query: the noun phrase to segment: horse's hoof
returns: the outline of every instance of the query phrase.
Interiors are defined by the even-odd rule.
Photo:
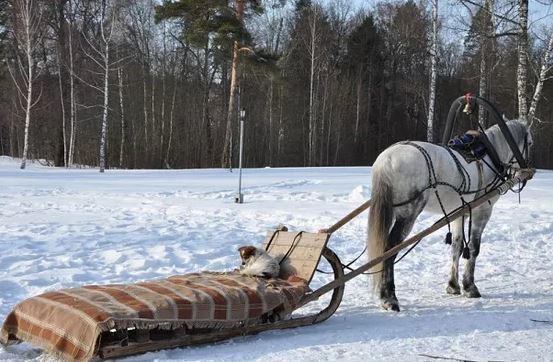
[[[463,293],[465,297],[470,298],[480,298],[481,296],[481,295],[478,289],[474,284],[473,286],[464,289]]]
[[[446,289],[447,294],[454,295],[460,295],[461,293],[460,287],[457,284],[457,286],[450,284],[449,284]]]
[[[381,304],[382,308],[386,310],[391,310],[397,312],[401,311],[400,310],[399,303],[396,301],[398,300],[383,300]]]

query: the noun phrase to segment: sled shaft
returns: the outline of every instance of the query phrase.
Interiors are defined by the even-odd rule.
[[[331,234],[338,230],[339,229],[353,219],[366,210],[371,206],[371,200],[368,200],[357,208],[344,217],[327,229],[323,229],[319,231],[321,232]]]

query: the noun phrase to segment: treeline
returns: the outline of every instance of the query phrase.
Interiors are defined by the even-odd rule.
[[[160,3],[153,0],[0,0],[0,51],[4,60],[0,68],[0,154],[50,160],[57,166],[86,165],[129,168],[192,168],[237,165],[240,109],[245,113],[245,163],[248,167],[285,166],[369,165],[384,148],[401,139],[427,139],[432,43],[432,2],[384,1],[369,9],[354,10],[350,1],[268,0],[263,1],[189,0]],[[443,36],[446,19],[441,15],[441,30],[437,46],[437,75],[433,135],[438,141],[452,100],[469,91],[490,98],[509,118],[520,115],[520,13],[512,10],[525,1],[484,1],[458,2],[469,11],[455,22],[456,35]],[[552,113],[553,82],[548,83],[551,44],[541,31],[529,32],[523,97],[527,100],[535,139],[534,160],[538,167],[553,168]],[[533,114],[531,107],[537,87],[541,87]]]

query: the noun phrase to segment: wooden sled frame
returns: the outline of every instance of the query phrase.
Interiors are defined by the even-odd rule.
[[[250,335],[269,330],[291,328],[311,325],[325,321],[336,311],[340,304],[343,296],[345,286],[343,284],[334,288],[328,306],[316,313],[283,320],[273,321],[271,316],[266,316],[257,323],[230,329],[191,329],[184,327],[173,330],[144,330],[134,329],[105,332],[100,336],[99,347],[97,354],[102,359],[116,358],[158,350],[188,346],[219,341],[234,337]],[[266,242],[269,246],[268,253],[277,257],[289,251],[287,258],[295,274],[310,281],[322,257],[330,264],[335,281],[342,278],[344,274],[341,262],[336,254],[326,246],[330,235],[326,233],[292,233],[278,230],[268,236]],[[301,307],[306,304],[305,299],[311,294],[306,294],[300,302]]]

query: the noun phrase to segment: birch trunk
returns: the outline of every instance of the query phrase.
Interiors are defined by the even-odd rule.
[[[361,97],[362,83],[361,76],[362,70],[360,70],[358,76],[357,80],[356,95],[356,116],[354,134],[354,141],[355,149],[357,149],[358,143],[358,137],[360,122]]]
[[[57,58],[58,64],[58,81],[60,96],[60,100],[62,123],[63,147],[63,158],[64,166],[67,167],[68,163],[68,152],[67,143],[66,120],[66,115],[64,95],[63,89],[62,72],[61,52],[61,48],[59,45],[58,48]]]
[[[25,35],[27,62],[27,75],[28,73],[27,92],[25,114],[24,144],[22,159],[20,168],[25,170],[28,155],[29,143],[29,130],[31,115],[33,88],[33,73],[34,61],[32,57],[31,50],[32,52],[31,46],[30,27],[26,27],[25,31]]]
[[[279,117],[278,124],[277,147],[277,160],[281,160],[282,145],[284,138],[285,134],[283,122],[283,88],[281,85],[279,88]],[[280,165],[280,162],[277,161],[276,167]]]
[[[488,57],[491,50],[490,44],[490,40],[495,30],[493,23],[494,0],[485,0],[486,16],[489,16],[485,23],[485,27],[480,37],[480,51],[481,55],[480,64],[479,87],[479,94],[481,97],[488,98],[489,88],[488,77],[491,70],[490,64],[488,62]],[[486,113],[481,107],[478,112],[478,120],[484,127],[488,127]]]
[[[167,149],[165,155],[164,164],[166,168],[170,168],[169,162],[169,158],[172,142],[173,131],[174,113],[177,89],[177,84],[175,84],[173,90],[169,119],[169,131],[167,145]]]
[[[487,99],[487,93],[488,89],[487,82],[487,70],[486,53],[483,47],[481,50],[480,68],[479,85],[479,96]],[[478,119],[480,124],[487,128],[485,111],[479,107],[478,115]]]
[[[433,142],[434,121],[435,109],[436,88],[437,76],[437,68],[438,46],[438,0],[432,0],[432,38],[431,61],[431,72],[429,102],[428,112],[427,133],[427,142]]]
[[[269,94],[269,106],[268,104],[269,112],[269,120],[268,141],[269,139],[268,146],[269,154],[268,163],[271,168],[273,166],[272,162],[273,156],[273,119],[273,109],[274,87],[274,80],[273,76],[270,77]]]
[[[308,166],[311,166],[313,162],[314,150],[315,124],[315,111],[314,107],[315,99],[315,71],[316,61],[315,56],[316,52],[317,28],[317,17],[314,11],[312,14],[312,20],[310,24],[310,47],[309,51],[310,57],[310,74],[309,97],[309,110],[308,133]]]
[[[143,69],[143,103],[144,125],[144,139],[145,143],[144,143],[146,154],[148,154],[149,148],[149,137],[148,126],[149,128],[148,114],[147,103],[148,105],[147,98],[147,77],[148,73],[147,71],[146,60],[144,60]]]
[[[162,84],[161,107],[161,120],[160,143],[160,152],[159,157],[160,163],[160,167],[164,168],[164,151],[165,147],[164,143],[165,129],[165,125],[166,89],[166,73],[167,75],[166,66],[167,49],[166,44],[166,34],[165,23],[163,23],[163,41],[162,64]]]
[[[103,60],[104,81],[103,88],[103,104],[102,121],[100,139],[99,159],[100,167],[100,172],[103,173],[106,167],[106,150],[107,142],[108,120],[109,94],[109,87],[110,57],[109,57],[111,37],[113,33],[114,17],[112,20],[108,34],[105,33],[105,22],[106,0],[102,1],[101,16],[101,37],[104,47],[102,56]]]
[[[74,65],[73,45],[72,38],[72,25],[68,33],[69,38],[68,40],[69,44],[70,76],[70,128],[68,160],[67,167],[71,167],[74,161],[75,143],[77,127],[76,116],[75,84]]]
[[[107,131],[108,123],[109,89],[109,41],[106,41],[105,44],[104,66],[105,66],[104,72],[103,105],[102,122],[100,140],[100,148],[99,152],[100,160],[100,172],[103,173],[105,169],[106,165],[106,151]]]
[[[517,76],[518,110],[519,118],[525,121],[528,114],[527,101],[527,82],[528,60],[528,0],[519,0],[519,23],[518,46],[518,61]]]
[[[152,146],[150,150],[150,154],[148,158],[151,162],[155,162],[156,142],[156,136],[157,138],[156,131],[156,116],[155,101],[156,103],[155,94],[155,82],[156,76],[155,71],[150,70],[150,75],[150,107],[150,133],[152,141]],[[150,65],[154,66],[152,63]]]
[[[22,70],[21,72],[27,87],[27,93],[25,99],[25,117],[24,140],[24,144],[21,164],[20,168],[25,170],[29,149],[29,132],[31,117],[31,110],[35,104],[33,102],[33,84],[35,76],[34,71],[33,47],[38,42],[37,33],[39,24],[38,23],[33,15],[34,7],[32,0],[21,0],[19,4],[22,17],[24,36],[24,41],[27,71]]]
[[[545,51],[538,79],[528,113],[528,118],[530,129],[532,129],[534,124],[536,110],[543,91],[543,86],[547,76],[547,74],[551,69],[552,66],[550,64],[551,58],[553,51],[553,31],[552,31],[549,38],[548,45]]]
[[[124,107],[123,88],[123,72],[121,68],[118,68],[117,71],[118,78],[119,98],[120,113],[121,125],[121,139],[119,157],[119,168],[123,168],[124,158],[124,147],[126,142],[125,125],[125,111]]]

